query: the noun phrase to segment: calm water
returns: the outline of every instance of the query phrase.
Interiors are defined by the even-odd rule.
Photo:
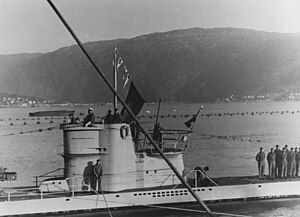
[[[204,104],[203,114],[214,114],[208,117],[200,115],[194,129],[194,134],[189,138],[192,142],[184,156],[185,166],[188,171],[199,165],[207,165],[210,169],[208,175],[213,177],[220,176],[229,176],[252,175],[257,174],[257,167],[254,158],[260,147],[264,147],[266,152],[277,144],[281,146],[287,145],[300,147],[300,102],[266,102],[262,103],[239,103],[217,104]],[[28,112],[53,109],[53,110],[62,109],[75,110],[77,115],[81,113],[86,113],[88,107],[74,107],[70,108],[14,108],[10,109],[0,108],[0,148],[1,152],[0,165],[18,173],[18,181],[9,183],[10,186],[21,185],[33,185],[33,176],[38,175],[63,167],[63,159],[60,155],[63,151],[62,133],[59,129],[48,130],[44,129],[57,126],[63,119],[52,119],[53,123],[43,117],[38,120],[35,116],[34,120],[28,116]],[[160,115],[164,116],[159,120],[164,128],[186,129],[184,122],[192,117],[181,117],[187,114],[191,115],[196,113],[201,104],[162,104]],[[254,214],[258,216],[286,216],[279,213],[292,213],[295,209],[300,212],[297,203],[282,203],[283,207],[277,206],[277,214],[267,214],[275,211],[270,209]],[[157,104],[149,104],[144,107],[140,114],[146,116],[140,119],[146,128],[152,128],[156,118],[149,119],[149,115],[156,115]],[[96,116],[104,116],[109,106],[94,106]],[[231,116],[226,113],[236,113]],[[32,133],[25,133],[29,131],[37,131]],[[190,213],[185,216],[194,216]],[[223,136],[228,136],[226,140]],[[15,125],[10,126],[11,122]]]

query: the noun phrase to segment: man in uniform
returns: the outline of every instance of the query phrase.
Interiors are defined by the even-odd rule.
[[[258,163],[258,175],[259,179],[263,179],[264,177],[265,160],[265,152],[264,154],[263,149],[261,146],[260,151],[261,152],[257,153],[256,158],[255,158]]]
[[[287,178],[287,152],[286,148],[283,148],[281,155],[282,155],[282,178]]]
[[[298,153],[297,148],[295,148],[295,152],[296,152],[295,156],[296,164],[296,169],[295,176],[298,177],[299,177],[299,173],[300,159],[300,149],[299,147],[299,151]]]
[[[281,150],[279,149],[279,145],[276,145],[276,149],[274,150],[275,156],[275,176],[279,178],[281,177],[282,173],[282,159]]]
[[[295,153],[292,147],[291,147],[289,152],[287,154],[287,174],[288,178],[292,178],[294,177],[295,165],[296,164],[295,159]]]
[[[116,107],[115,112],[113,116],[113,119],[114,123],[121,123],[121,117],[119,112],[117,108]]]
[[[105,124],[112,124],[114,122],[112,112],[111,110],[108,110],[108,112],[106,116],[105,117]]]
[[[267,156],[268,165],[269,173],[269,177],[270,179],[274,179],[275,177],[275,160],[276,156],[274,152],[274,150],[272,147],[271,149]]]
[[[89,108],[88,111],[88,115],[84,118],[83,125],[85,127],[92,126],[94,124],[95,120],[95,116],[93,112],[93,108]]]
[[[102,193],[101,185],[102,175],[102,171],[103,173],[101,162],[101,158],[99,158],[94,166],[95,181],[95,185],[97,183],[98,188],[98,192],[101,193]]]

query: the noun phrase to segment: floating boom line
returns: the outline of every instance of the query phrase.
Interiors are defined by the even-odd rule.
[[[137,118],[125,102],[115,90],[108,80],[95,63],[83,46],[81,42],[77,36],[56,7],[52,2],[51,0],[47,0],[47,1],[56,14],[62,22],[74,39],[82,51],[90,62],[101,78],[102,78],[109,88],[118,99],[119,101],[124,107],[134,120],[146,137],[158,152],[160,155],[166,162],[173,171],[177,177],[184,185],[195,199],[205,210],[208,214],[209,216],[214,217],[213,213],[210,210],[206,205],[187,183],[181,175],[174,166],[169,160],[163,153],[158,146],[153,140],[140,123]]]

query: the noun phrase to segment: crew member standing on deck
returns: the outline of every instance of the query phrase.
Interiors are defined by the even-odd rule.
[[[256,158],[255,158],[258,163],[258,175],[259,179],[263,179],[264,177],[265,161],[265,152],[264,154],[263,149],[261,146],[260,151],[261,152],[257,153]]]
[[[296,164],[295,159],[295,153],[292,147],[291,147],[289,152],[287,154],[287,176],[288,178],[292,178],[294,177],[295,165]]]
[[[112,124],[114,122],[112,112],[111,110],[108,110],[108,112],[106,116],[105,117],[105,122],[104,120],[105,124]]]
[[[274,150],[272,147],[270,151],[267,156],[267,157],[269,172],[269,177],[270,179],[274,179],[275,177],[275,160],[276,156],[274,152]]]
[[[287,152],[286,148],[283,148],[281,155],[282,155],[282,178],[287,178]]]
[[[295,148],[296,155],[295,153],[296,167],[295,176],[298,177],[299,177],[299,173],[300,159],[300,147],[298,152],[297,148]]]
[[[99,158],[94,166],[95,182],[95,183],[98,187],[98,192],[101,193],[102,193],[101,185],[102,175],[102,171],[103,173],[101,162],[101,157],[100,160]]]
[[[276,149],[274,150],[275,156],[275,177],[280,178],[282,174],[282,159],[281,150],[279,149],[279,145],[276,145]]]
[[[84,118],[83,125],[85,127],[92,126],[94,124],[95,120],[95,116],[93,112],[93,108],[89,108],[88,111],[88,115]]]
[[[115,112],[113,116],[113,119],[114,123],[121,123],[121,117],[119,112],[117,108],[116,107]]]

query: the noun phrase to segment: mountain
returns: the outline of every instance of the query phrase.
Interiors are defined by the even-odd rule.
[[[162,33],[155,33],[128,39],[92,42],[84,44],[89,53],[99,67],[110,80],[112,80],[112,56],[115,45],[118,49],[120,54],[138,89],[148,102],[157,101],[160,97],[164,101],[188,101],[192,102],[211,101],[232,95],[245,95],[293,90],[300,90],[300,34],[290,34],[270,33],[245,29],[222,28],[210,29],[193,28]],[[40,97],[48,100],[78,102],[97,102],[112,101],[112,95],[100,77],[77,46],[73,45],[48,53],[5,55],[0,55],[0,92],[13,93],[20,93]],[[122,72],[119,73],[118,84],[122,83]],[[121,86],[120,90],[123,97],[125,92]]]

